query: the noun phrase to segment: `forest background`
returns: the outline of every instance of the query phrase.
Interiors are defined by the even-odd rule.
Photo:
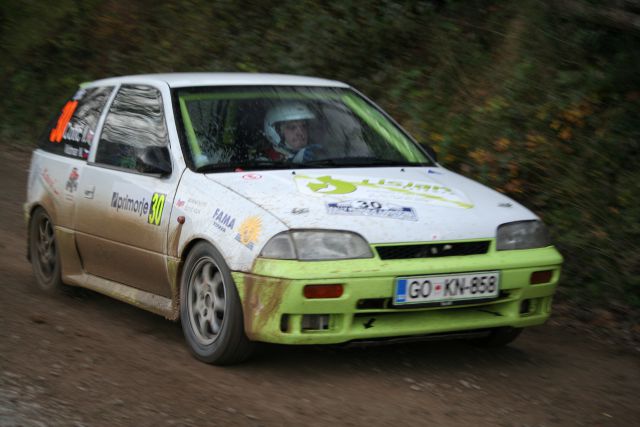
[[[62,0],[56,1],[3,0],[0,6],[0,140],[4,149],[33,146],[46,124],[80,82],[116,75],[181,71],[229,71],[286,73],[316,76],[345,81],[368,95],[402,124],[420,143],[433,146],[441,164],[505,193],[532,209],[546,222],[565,262],[558,298],[581,310],[605,309],[638,318],[640,304],[640,1],[622,0],[421,1],[349,0],[319,2],[304,0],[225,1],[221,0]]]

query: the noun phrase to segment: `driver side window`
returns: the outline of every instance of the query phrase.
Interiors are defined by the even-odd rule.
[[[143,150],[153,147],[168,147],[168,135],[164,117],[161,93],[155,88],[144,85],[123,85],[118,92],[111,106],[105,121],[97,150],[95,162],[120,168],[143,172],[144,169],[139,160]]]

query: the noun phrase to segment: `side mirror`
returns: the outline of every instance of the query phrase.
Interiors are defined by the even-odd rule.
[[[165,146],[155,146],[148,146],[138,151],[136,166],[136,168],[139,172],[151,174],[157,174],[161,176],[169,175],[172,171],[170,155],[168,148]]]

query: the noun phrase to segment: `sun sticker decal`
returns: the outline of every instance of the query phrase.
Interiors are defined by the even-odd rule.
[[[235,237],[235,239],[249,249],[252,250],[255,244],[259,238],[262,230],[262,220],[257,216],[250,216],[243,221],[238,228],[238,232]]]

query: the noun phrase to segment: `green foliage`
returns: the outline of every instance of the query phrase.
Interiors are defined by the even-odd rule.
[[[638,36],[558,14],[547,1],[435,1],[407,2],[386,0],[313,2],[308,0],[284,1],[185,0],[176,2],[106,0],[42,2],[10,1],[0,4],[0,79],[4,96],[0,100],[0,139],[32,144],[50,116],[74,90],[78,82],[112,75],[177,71],[258,71],[314,75],[346,81],[375,99],[421,142],[434,145],[443,164],[504,192],[530,207],[545,220],[566,260],[562,284],[564,296],[601,305],[621,301],[640,308],[640,122],[640,57],[637,53]]]

